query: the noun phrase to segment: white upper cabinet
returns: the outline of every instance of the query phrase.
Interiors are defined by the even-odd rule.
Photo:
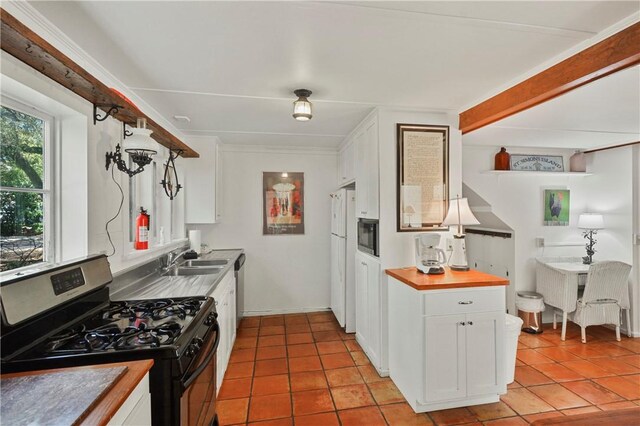
[[[200,154],[199,158],[180,159],[177,163],[177,167],[184,169],[187,184],[185,186],[186,201],[185,222],[193,224],[210,223],[218,223],[221,219],[221,166],[219,156],[219,140],[216,138],[208,139],[189,140],[189,145]]]
[[[377,117],[374,116],[363,123],[359,128],[354,137],[355,151],[356,206],[356,217],[360,218],[379,219],[379,169],[378,146],[378,124]]]
[[[355,143],[350,139],[347,144],[340,152],[338,158],[338,186],[343,186],[355,181]]]

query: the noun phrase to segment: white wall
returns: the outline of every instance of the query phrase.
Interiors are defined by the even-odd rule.
[[[571,247],[555,247],[537,248],[535,237],[543,237],[547,243],[584,243],[577,222],[579,214],[586,211],[600,212],[604,214],[606,228],[598,233],[595,260],[614,259],[633,263],[631,238],[633,222],[632,163],[631,147],[589,154],[587,171],[594,174],[590,176],[572,176],[515,174],[501,175],[483,173],[493,168],[493,158],[499,147],[465,146],[463,150],[463,182],[489,203],[493,212],[514,230],[515,244],[515,269],[512,279],[516,291],[535,290],[535,258],[541,256],[583,256],[585,252],[583,245]],[[553,227],[543,226],[543,190],[549,188],[570,189],[570,223],[568,227]],[[566,150],[518,148],[506,148],[510,153],[553,154],[564,155],[566,166],[571,152]]]
[[[221,223],[210,225],[190,225],[189,229],[202,229],[202,242],[214,248],[243,248],[247,256],[245,275],[245,315],[269,313],[311,311],[329,308],[330,302],[330,194],[335,188],[337,171],[337,153],[333,151],[314,151],[276,150],[253,147],[236,147],[224,145],[221,152],[222,188],[222,203],[223,215]],[[294,235],[266,236],[262,234],[262,171],[304,172],[304,201],[305,235]]]
[[[381,263],[382,269],[411,266],[415,264],[414,232],[397,232],[397,128],[396,123],[435,125],[449,125],[449,196],[454,197],[462,192],[462,184],[461,165],[462,159],[461,134],[457,127],[457,115],[453,115],[446,112],[422,112],[385,109],[378,109],[379,125],[380,191],[380,233]],[[442,232],[441,248],[445,248],[446,238],[450,233]]]
[[[631,300],[632,306],[640,307],[640,145],[633,146],[633,171],[632,176],[634,189],[635,205],[633,216],[635,224],[633,224],[635,233],[634,246],[635,257],[634,264],[634,276],[635,282],[632,288]],[[632,317],[633,329],[637,335],[640,334],[640,309],[636,309],[632,311]]]

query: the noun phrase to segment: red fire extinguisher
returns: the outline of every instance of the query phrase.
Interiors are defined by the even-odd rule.
[[[144,208],[140,206],[140,213],[136,219],[136,232],[134,248],[137,250],[144,250],[148,249],[148,240],[150,221],[150,216]]]

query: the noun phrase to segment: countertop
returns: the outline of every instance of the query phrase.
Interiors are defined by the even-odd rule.
[[[106,425],[144,377],[153,365],[153,359],[129,362],[4,374],[0,378],[2,400],[0,405],[3,424],[26,425],[68,424],[92,426]]]
[[[392,269],[385,270],[386,274],[418,290],[427,290],[450,289],[471,287],[500,286],[508,285],[510,281],[501,277],[488,274],[476,270],[462,271],[452,271],[449,267],[445,267],[445,273],[438,275],[428,275],[418,271],[416,267],[408,267],[410,268]]]
[[[110,299],[114,301],[123,300],[134,300],[179,297],[211,296],[219,283],[229,270],[233,270],[235,261],[245,251],[241,249],[232,249],[228,250],[214,250],[201,255],[198,259],[208,260],[219,259],[227,259],[228,262],[219,274],[209,275],[175,276],[162,276],[160,270],[132,282],[123,287],[111,292]]]

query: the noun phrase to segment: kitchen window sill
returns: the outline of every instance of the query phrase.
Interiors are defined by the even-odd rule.
[[[160,245],[156,245],[146,250],[133,250],[123,255],[122,260],[131,260],[145,257],[146,255],[155,254],[171,251],[184,245],[188,240],[187,238],[183,238],[178,240],[172,241],[168,243]]]

